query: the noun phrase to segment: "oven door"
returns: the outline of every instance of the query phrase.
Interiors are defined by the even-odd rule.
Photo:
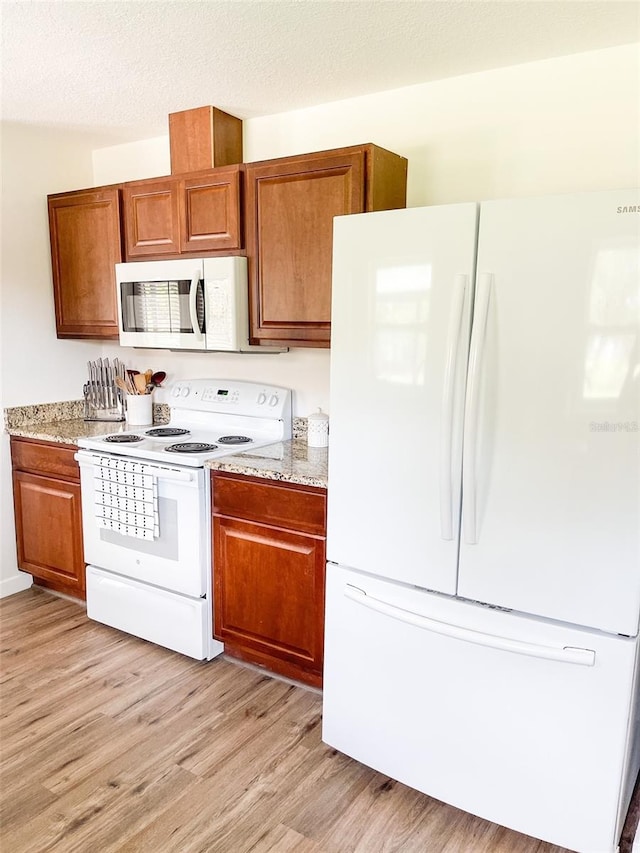
[[[100,478],[101,460],[107,459],[127,461],[125,457],[117,457],[81,450],[75,455],[80,465],[85,562],[117,574],[166,590],[198,598],[206,595],[209,587],[210,565],[209,509],[210,503],[204,468],[185,468],[157,463],[144,463],[145,476],[153,478],[153,486],[157,496],[156,526],[149,538],[140,538],[134,526],[118,525],[123,532],[104,526]],[[136,508],[127,502],[135,499],[135,495],[118,494],[115,489],[114,516]]]

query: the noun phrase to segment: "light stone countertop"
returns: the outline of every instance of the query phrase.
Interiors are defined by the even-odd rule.
[[[323,488],[327,488],[327,473],[328,449],[308,447],[304,430],[306,422],[299,418],[294,418],[294,439],[258,449],[230,455],[207,463],[205,467],[215,470]],[[82,416],[83,408],[82,400],[63,403],[21,407],[4,410],[5,430],[9,435],[36,440],[75,445],[80,438],[116,433],[130,430],[125,422],[85,421]],[[154,423],[166,423],[168,419],[168,409],[154,404]]]
[[[295,438],[290,441],[281,442],[252,450],[208,461],[205,466],[214,470],[304,485],[327,488],[328,448],[319,448],[309,447],[305,438]]]
[[[26,422],[17,426],[6,427],[6,431],[12,436],[64,444],[77,445],[78,439],[126,431],[127,427],[125,422],[87,422],[80,418],[71,418],[73,419],[36,422],[32,423]]]

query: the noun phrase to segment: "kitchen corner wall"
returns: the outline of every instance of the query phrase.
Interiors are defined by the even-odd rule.
[[[92,152],[95,143],[80,135],[15,124],[2,123],[2,254],[0,288],[0,408],[32,403],[79,398],[86,369],[86,361],[97,354],[96,346],[76,341],[61,341],[56,338],[46,199],[48,193],[92,185]],[[9,440],[4,431],[0,438],[0,598],[31,585],[31,576],[18,572],[16,562]]]

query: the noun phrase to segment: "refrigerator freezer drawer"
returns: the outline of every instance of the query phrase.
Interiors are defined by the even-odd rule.
[[[637,641],[535,619],[402,586],[329,564],[327,578],[323,740],[346,754],[418,790],[484,818],[581,853],[613,853],[619,833],[625,778],[638,771],[626,761],[632,713]]]

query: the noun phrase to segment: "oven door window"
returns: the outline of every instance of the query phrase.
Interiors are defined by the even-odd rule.
[[[179,558],[178,511],[177,501],[159,497],[158,502],[158,513],[161,521],[159,537],[151,540],[126,537],[114,530],[106,529],[101,529],[98,534],[103,542],[133,550],[149,555],[157,556],[170,561],[177,562]]]
[[[195,330],[192,322],[190,308],[190,296],[191,280],[183,280],[121,282],[122,326],[124,332],[182,333],[205,332],[204,302],[203,281],[198,282],[195,299],[196,315],[199,329]]]

